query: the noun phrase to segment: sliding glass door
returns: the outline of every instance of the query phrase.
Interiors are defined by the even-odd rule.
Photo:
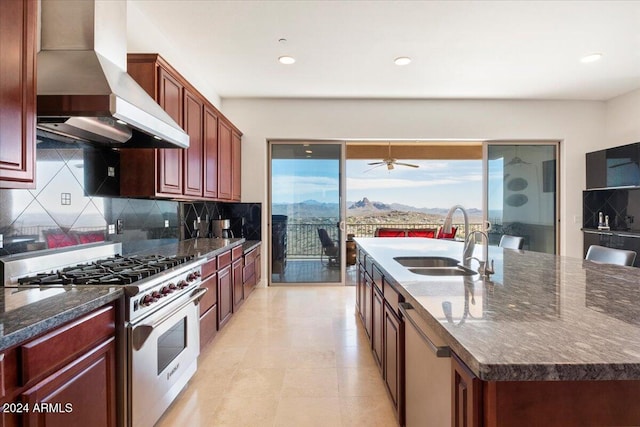
[[[344,283],[344,243],[343,232],[344,228],[343,213],[343,173],[344,143],[325,142],[304,143],[298,142],[277,142],[273,141],[269,143],[270,157],[270,279],[270,284],[337,284]]]
[[[487,219],[491,224],[489,235],[491,244],[498,244],[502,235],[511,235],[524,237],[524,249],[528,250],[553,254],[559,253],[558,210],[558,142],[531,143],[527,142],[519,143],[486,142],[483,153],[486,188],[485,206],[484,211]]]

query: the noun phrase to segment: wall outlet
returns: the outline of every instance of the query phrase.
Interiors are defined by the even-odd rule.
[[[581,216],[579,215],[575,215],[574,214],[573,219],[574,224],[580,224],[581,222]]]
[[[3,234],[0,234],[0,249],[3,248]]]
[[[115,177],[115,167],[109,166],[107,169],[107,176],[110,177]]]
[[[108,227],[108,234],[113,235],[111,234],[115,234],[115,224],[109,224]]]
[[[116,224],[116,233],[118,234],[122,234],[123,232],[123,220],[121,219],[117,219]]]
[[[169,227],[169,220],[165,219],[164,222],[164,227],[167,228]]]

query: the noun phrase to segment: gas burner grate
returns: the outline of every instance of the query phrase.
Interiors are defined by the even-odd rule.
[[[63,268],[55,272],[43,273],[18,279],[18,283],[22,285],[67,285],[71,284],[84,285],[124,285],[133,283],[192,260],[194,256],[183,256],[167,257],[159,255],[151,255],[124,257],[120,255],[111,257],[89,263],[79,264]]]

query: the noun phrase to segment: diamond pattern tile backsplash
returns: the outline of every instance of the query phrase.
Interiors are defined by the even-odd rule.
[[[3,246],[0,250],[0,256],[37,250],[58,248],[67,246],[106,241],[122,242],[124,255],[189,238],[193,235],[193,222],[198,217],[205,218],[232,217],[234,233],[255,240],[260,240],[260,204],[243,203],[183,202],[159,200],[119,198],[119,152],[115,150],[48,141],[37,145],[37,188],[30,190],[0,189],[0,232],[3,236]],[[122,225],[119,234],[116,226],[119,219]]]
[[[598,213],[602,211],[603,215],[608,215],[611,230],[620,231],[640,231],[640,189],[611,189],[607,190],[589,190],[583,192],[583,227],[594,229],[598,227]]]

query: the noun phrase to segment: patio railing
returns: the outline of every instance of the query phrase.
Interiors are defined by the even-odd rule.
[[[320,228],[325,228],[332,240],[337,241],[339,235],[339,231],[336,221],[327,220],[326,224],[322,222],[310,223],[287,223],[287,258],[316,258],[320,257],[322,250],[317,229]],[[432,228],[437,229],[443,224],[439,223],[418,223],[414,224],[400,223],[348,223],[343,238],[346,238],[348,234],[352,234],[356,237],[374,237],[375,230],[380,227],[391,228],[407,228],[411,229],[420,228]],[[457,234],[459,238],[465,235],[464,224],[453,224],[458,227]],[[471,231],[482,229],[482,223],[474,223],[470,225]]]

